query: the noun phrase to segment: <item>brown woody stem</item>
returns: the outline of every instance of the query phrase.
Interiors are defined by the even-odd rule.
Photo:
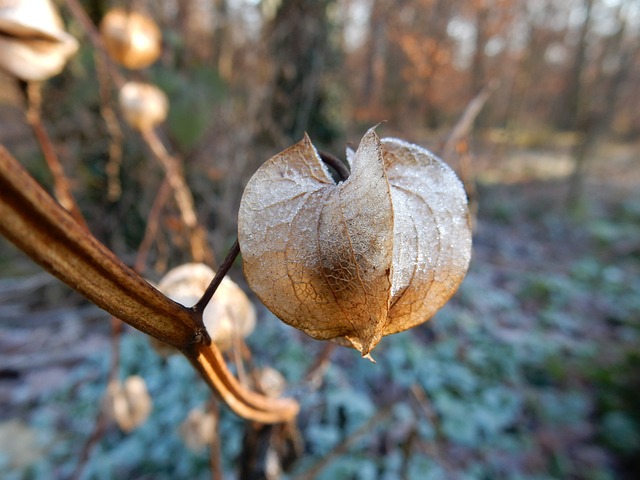
[[[196,324],[189,310],[169,300],[123,263],[58,205],[5,149],[0,149],[0,232],[48,271],[81,293],[97,305],[138,329],[178,348],[183,348],[197,341],[203,341],[206,333],[193,331]]]
[[[299,410],[299,405],[295,400],[287,398],[273,399],[248,390],[240,384],[236,378],[229,373],[221,353],[214,343],[208,345],[200,344],[196,345],[193,352],[185,352],[187,357],[214,391],[218,392],[222,399],[235,413],[244,418],[263,423],[280,423],[294,418]]]
[[[53,200],[48,194],[4,148],[0,145],[0,232],[45,269],[103,309],[141,331],[181,350],[210,385],[233,411],[244,418],[261,422],[283,422],[292,419],[298,413],[298,403],[289,399],[270,399],[244,389],[228,370],[220,353],[203,327],[201,316],[196,312],[170,300],[123,263],[110,251],[74,220],[71,215]]]

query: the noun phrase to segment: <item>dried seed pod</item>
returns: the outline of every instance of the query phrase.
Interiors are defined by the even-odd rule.
[[[234,338],[243,338],[249,335],[255,327],[256,319],[256,313],[254,307],[240,287],[228,278],[224,278],[203,313],[203,321],[213,342],[223,351],[229,349],[233,343]],[[169,271],[158,284],[158,289],[176,302],[189,307],[194,305],[201,297],[215,274],[212,269],[203,264],[195,263],[190,263],[175,268]]]
[[[462,184],[450,168],[425,149],[396,139],[379,139],[372,128],[363,138],[357,152],[351,153],[352,173],[347,180],[336,185],[308,137],[267,161],[251,178],[242,197],[239,214],[239,238],[245,274],[250,286],[268,308],[286,323],[300,329],[315,339],[331,339],[358,349],[364,357],[386,335],[402,331],[428,320],[456,291],[466,272],[470,260],[471,238],[466,197]]]
[[[161,52],[161,43],[162,39],[161,32],[156,23],[148,17],[139,13],[118,8],[114,8],[105,15],[100,24],[100,29],[108,53],[115,61],[130,69],[140,69],[145,68],[157,60]]]
[[[273,398],[281,397],[287,386],[287,383],[283,375],[277,370],[271,367],[264,367],[257,372],[257,381],[262,392],[267,396]]]
[[[125,119],[131,126],[141,131],[143,131],[154,127],[165,120],[168,112],[168,100],[165,94],[157,87],[151,84],[135,82],[127,82],[121,89],[119,95],[119,104]]]
[[[135,375],[127,378],[124,382],[116,381],[110,382],[107,388],[107,394],[103,406],[108,417],[116,422],[121,429],[126,432],[130,432],[145,422],[152,410],[152,402],[148,392],[143,378]]]
[[[212,443],[216,430],[217,418],[211,411],[206,412],[199,408],[195,408],[190,411],[187,418],[182,423],[179,430],[181,437],[189,449],[197,454],[207,445]]]
[[[70,35],[64,31],[62,21],[50,0],[0,0],[0,68],[15,77],[27,81],[42,81],[61,72],[68,60],[78,50],[78,42]]]

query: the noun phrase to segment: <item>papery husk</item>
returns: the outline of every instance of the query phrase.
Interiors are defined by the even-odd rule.
[[[100,30],[108,53],[115,61],[130,69],[139,69],[146,68],[157,60],[161,53],[162,34],[156,23],[150,18],[138,12],[115,8],[108,12],[103,18],[100,24]]]
[[[245,338],[254,330],[256,322],[256,314],[255,309],[242,289],[230,279],[224,278],[203,313],[203,320],[206,328],[213,342],[223,351],[228,350],[233,344],[234,338]],[[193,306],[202,296],[215,274],[213,270],[204,264],[198,263],[188,263],[175,268],[169,271],[158,284],[158,289],[173,300],[187,307]]]
[[[259,389],[261,391],[267,396],[273,398],[279,398],[284,392],[287,387],[287,382],[283,375],[276,369],[267,366],[262,368],[256,372],[256,379],[258,383]]]
[[[15,77],[25,81],[43,81],[61,72],[68,60],[78,49],[78,41],[64,30],[62,21],[50,0],[29,0],[9,1],[0,1],[0,68]]]
[[[187,418],[181,424],[179,430],[180,435],[186,445],[192,452],[197,453],[201,452],[204,447],[211,444],[214,438],[218,419],[212,412],[203,410],[199,408],[195,408],[190,411]]]
[[[265,162],[249,181],[242,198],[239,213],[239,239],[245,275],[251,288],[271,311],[283,321],[320,340],[331,340],[355,348],[366,357],[383,336],[405,330],[428,320],[455,292],[467,271],[471,250],[471,233],[465,193],[461,183],[451,169],[424,148],[394,139],[380,140],[372,128],[364,136],[357,151],[350,154],[352,170],[348,180],[336,184],[307,136],[300,142]]]
[[[159,88],[152,84],[129,81],[120,89],[119,98],[119,106],[127,123],[136,129],[142,131],[150,129],[163,122],[166,118],[168,113],[169,103],[167,96]]]
[[[125,382],[115,381],[111,381],[107,387],[107,394],[104,400],[103,407],[108,418],[116,422],[121,429],[126,432],[130,432],[145,422],[152,410],[152,401],[143,378],[136,375],[125,378]]]

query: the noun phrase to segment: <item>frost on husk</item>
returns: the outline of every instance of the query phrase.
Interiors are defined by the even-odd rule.
[[[332,339],[355,348],[366,356],[384,335],[402,331],[428,320],[456,291],[466,272],[470,260],[471,238],[465,191],[454,172],[427,150],[396,139],[379,139],[372,128],[364,136],[356,152],[350,152],[351,176],[336,185],[308,137],[267,161],[253,176],[245,189],[239,210],[239,238],[245,274],[250,286],[266,306],[283,321],[320,340]]]

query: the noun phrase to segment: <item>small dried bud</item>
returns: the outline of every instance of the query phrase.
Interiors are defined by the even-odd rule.
[[[264,367],[257,372],[257,380],[261,391],[267,396],[273,398],[281,397],[287,386],[286,380],[283,375],[276,369],[269,367]]]
[[[132,11],[127,11],[119,8],[115,8],[106,14],[100,24],[100,29],[108,53],[115,61],[130,69],[141,69],[147,67],[157,60],[161,52],[161,31],[153,20],[142,14]]]
[[[228,278],[224,278],[203,313],[203,320],[206,328],[213,342],[224,352],[232,346],[234,338],[243,338],[249,335],[255,327],[256,319],[256,313],[254,307],[240,287]],[[216,273],[204,264],[190,263],[172,269],[165,275],[158,285],[158,289],[175,301],[185,306],[193,306],[200,298]]]
[[[201,409],[197,408],[190,411],[187,418],[183,422],[180,427],[180,435],[187,446],[193,452],[198,453],[207,445],[212,443],[216,431],[217,417],[211,412],[206,412]]]
[[[64,31],[62,21],[50,0],[0,0],[0,68],[15,77],[27,81],[41,81],[57,74],[63,69],[67,61],[78,49],[78,42],[70,35]]]
[[[372,128],[363,138],[357,151],[348,155],[352,168],[350,178],[336,185],[308,137],[267,161],[251,178],[242,197],[239,214],[239,238],[245,274],[250,286],[268,308],[283,321],[317,339],[331,339],[355,348],[365,357],[383,336],[405,330],[428,320],[456,291],[466,272],[470,260],[471,238],[466,197],[462,184],[451,169],[425,149],[396,139],[379,139]]]
[[[165,120],[168,112],[168,100],[165,94],[158,88],[151,84],[135,82],[128,82],[120,89],[119,100],[119,104],[125,119],[130,125],[138,130],[143,131],[154,127]]]
[[[145,422],[152,410],[152,402],[143,378],[135,375],[127,378],[124,382],[116,381],[110,382],[107,388],[107,394],[103,406],[108,417],[116,422],[121,429],[126,432],[130,432]]]

